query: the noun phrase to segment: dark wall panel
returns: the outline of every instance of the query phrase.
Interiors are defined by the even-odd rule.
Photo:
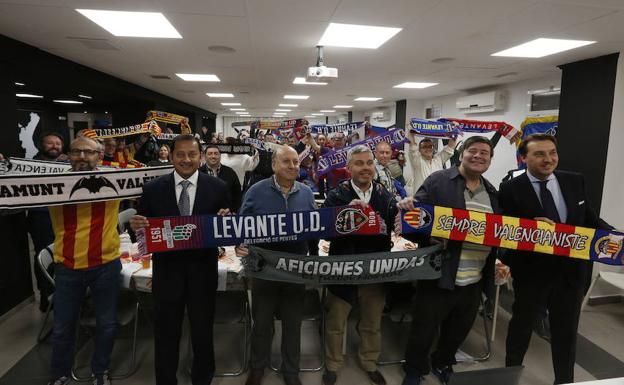
[[[0,255],[0,316],[32,295],[32,289],[28,245],[26,235],[25,216],[23,212],[12,215],[0,215],[0,242],[3,246]],[[0,146],[0,154],[17,154],[21,149],[17,127],[17,106],[16,102],[13,75],[13,66],[0,60],[0,113],[3,117],[2,124]]]
[[[405,128],[406,116],[406,100],[400,100],[396,102],[395,122],[395,126],[401,128]]]
[[[618,57],[618,53],[571,63],[560,66],[562,70],[562,77],[559,122],[559,128],[557,133],[560,169],[574,171],[582,173],[586,179],[588,193],[594,208],[599,211],[601,203],[611,122]]]

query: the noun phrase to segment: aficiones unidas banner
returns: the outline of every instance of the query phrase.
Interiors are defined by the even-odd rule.
[[[307,211],[250,215],[232,215],[224,216],[210,215],[155,218],[148,218],[150,226],[138,232],[139,250],[144,254],[148,253],[231,245],[302,241],[314,239],[329,238],[350,234],[367,235],[385,234],[387,230],[384,221],[370,208],[344,206]]]
[[[464,241],[494,247],[537,252],[594,261],[614,265],[624,265],[623,245],[624,233],[563,224],[550,225],[546,222],[459,209],[417,203],[414,210],[401,212],[401,233],[420,233],[451,240]]]

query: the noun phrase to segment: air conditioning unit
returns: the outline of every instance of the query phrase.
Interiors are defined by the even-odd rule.
[[[456,106],[461,112],[466,114],[492,112],[505,109],[506,99],[506,94],[500,91],[492,91],[488,92],[460,97],[456,100]]]
[[[387,121],[391,120],[391,112],[389,108],[380,108],[371,112],[370,119],[378,122]]]

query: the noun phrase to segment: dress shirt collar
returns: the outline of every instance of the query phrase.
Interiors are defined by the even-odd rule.
[[[527,169],[526,173],[531,183],[538,183],[542,181],[536,177]],[[553,172],[552,174],[550,174],[546,180],[548,181],[552,180],[556,180],[556,177]]]
[[[198,185],[197,184],[199,173],[197,169],[187,180],[194,186]],[[174,174],[174,178],[175,186],[178,186],[182,180],[186,180],[176,172],[178,171],[176,171],[172,173]]]
[[[351,178],[350,182],[352,187],[359,197],[367,203],[369,203],[373,188],[373,184],[372,181],[369,187],[365,192],[353,183],[353,181]]]

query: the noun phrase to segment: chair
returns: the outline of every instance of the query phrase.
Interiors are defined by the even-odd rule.
[[[238,370],[231,372],[216,372],[214,377],[233,377],[241,375],[247,370],[248,362],[248,352],[250,343],[251,327],[251,315],[247,292],[246,290],[233,290],[229,291],[218,291],[216,295],[214,322],[216,324],[235,324],[242,323],[244,336],[243,341],[240,348],[242,352],[242,363]],[[189,336],[189,347],[191,346]]]
[[[621,290],[624,290],[624,274],[615,272],[607,271],[599,271],[595,278],[593,280],[582,303],[581,310],[582,312],[587,305],[590,298],[591,291],[600,278],[601,279],[614,286]],[[592,298],[598,298],[597,296]]]
[[[134,320],[133,327],[132,358],[127,371],[121,374],[111,374],[111,379],[123,379],[132,375],[138,368],[136,364],[136,350],[137,342],[138,320],[139,305],[134,296],[130,291],[121,291],[118,307],[118,323],[122,326],[128,325]],[[52,244],[42,250],[38,255],[38,263],[48,281],[54,286],[55,282],[48,270],[53,263],[53,253],[54,245]],[[45,327],[53,306],[53,294],[50,299],[50,304],[46,312],[41,329],[38,336],[38,341],[41,342],[51,333],[52,328],[44,334]],[[95,329],[95,317],[81,314],[79,322],[81,327]],[[80,377],[76,372],[75,368],[72,368],[72,378],[76,381],[91,381],[93,377]]]
[[[121,235],[125,230],[126,225],[130,223],[130,218],[137,213],[137,210],[133,208],[130,208],[123,211],[119,212],[118,217],[118,231]]]
[[[477,316],[481,316],[483,320],[484,331],[486,350],[484,354],[480,356],[472,357],[469,359],[461,359],[456,361],[461,362],[483,362],[488,360],[491,356],[491,348],[490,329],[488,328],[487,319],[488,318],[484,299],[482,294],[480,298],[480,309],[478,312]]]
[[[483,318],[484,333],[485,337],[486,351],[482,356],[474,357],[470,359],[460,359],[456,362],[481,362],[489,360],[491,353],[491,349],[490,332],[487,323],[487,318],[485,304],[482,296],[481,299],[481,308],[478,315]],[[399,325],[406,322],[411,322],[411,302],[405,301],[401,301],[394,305],[391,312],[383,317],[398,318],[400,321],[390,321]],[[377,364],[381,366],[401,364],[405,363],[405,359],[385,360],[378,360]],[[382,336],[387,335],[387,332],[382,332]],[[404,337],[406,333],[399,334]],[[382,321],[382,328],[383,326],[383,319]]]
[[[51,245],[41,250],[37,256],[38,266],[42,271],[46,280],[48,280],[51,284],[54,288],[54,280],[50,274],[49,270],[53,263],[53,254],[51,249],[54,245]],[[49,303],[42,323],[40,331],[37,337],[37,342],[41,342],[45,340],[50,335],[52,331],[52,327],[44,333],[51,310],[53,306],[53,298],[54,294],[53,293],[49,295],[48,300]]]
[[[304,307],[302,321],[305,322],[318,322],[320,329],[320,343],[319,366],[315,367],[300,368],[300,372],[317,372],[323,369],[325,365],[325,315],[322,304],[326,295],[326,289],[324,286],[320,294],[317,288],[306,289],[304,297]],[[280,370],[271,361],[270,368],[274,371],[279,372]],[[280,320],[279,315],[277,315],[275,320]]]

